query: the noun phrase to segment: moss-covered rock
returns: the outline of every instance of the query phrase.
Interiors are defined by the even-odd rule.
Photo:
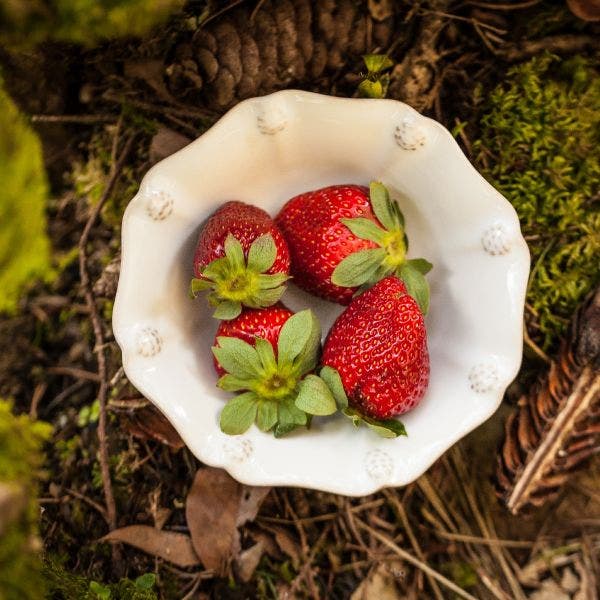
[[[6,499],[6,505],[1,509],[0,520],[0,600],[35,600],[44,598],[45,586],[41,570],[40,550],[41,544],[37,536],[37,526],[39,515],[39,507],[37,501],[37,478],[43,463],[41,445],[50,435],[51,429],[48,424],[41,422],[33,422],[26,416],[15,416],[12,412],[10,403],[0,400],[0,495]]]
[[[183,0],[110,0],[13,0],[0,3],[0,43],[11,46],[25,47],[34,45],[48,39],[81,43],[88,46],[103,40],[123,36],[142,36],[153,26],[165,20],[169,14],[183,5]]]
[[[0,79],[0,179],[2,186],[0,197],[0,312],[14,312],[19,296],[25,287],[33,278],[50,276],[50,243],[46,233],[46,218],[45,213],[48,188],[39,140],[2,88]]]
[[[481,139],[476,143],[477,161],[486,177],[510,200],[519,214],[522,230],[531,250],[532,266],[527,299],[527,321],[530,335],[545,351],[553,350],[577,304],[599,279],[598,258],[600,254],[600,134],[600,76],[596,68],[584,59],[577,57],[564,61],[546,54],[511,69],[505,81],[491,93],[481,123]]]

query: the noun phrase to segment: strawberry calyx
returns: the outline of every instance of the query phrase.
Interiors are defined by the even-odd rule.
[[[360,250],[349,255],[340,262],[332,273],[331,280],[333,284],[343,287],[356,287],[359,294],[385,277],[393,274],[403,280],[409,294],[415,298],[423,314],[427,312],[429,305],[429,288],[425,275],[432,269],[432,264],[423,258],[407,259],[408,239],[406,235],[404,217],[396,201],[391,200],[388,190],[381,182],[371,182],[369,191],[371,207],[380,225],[365,217],[339,219],[358,238],[373,242],[379,247]]]
[[[395,419],[374,419],[363,414],[354,408],[348,405],[348,398],[338,371],[332,367],[328,366],[323,366],[319,374],[321,380],[325,383],[336,403],[340,411],[351,420],[353,425],[358,428],[362,423],[380,436],[386,438],[394,438],[402,435],[407,436],[405,427],[402,422]]]
[[[241,243],[232,234],[228,235],[224,243],[225,256],[213,260],[202,270],[200,278],[192,278],[190,285],[190,295],[193,299],[200,291],[209,290],[208,301],[215,309],[213,317],[224,320],[231,320],[240,314],[243,306],[254,308],[265,308],[279,301],[285,290],[285,283],[290,277],[284,273],[267,274],[277,258],[277,249],[272,234],[268,233],[260,236],[253,241],[245,258]]]
[[[242,434],[254,423],[263,431],[273,431],[275,437],[280,437],[300,426],[309,426],[312,415],[328,415],[336,412],[336,405],[331,396],[315,386],[313,378],[326,387],[318,377],[309,374],[317,365],[320,347],[321,327],[313,312],[308,309],[292,315],[281,328],[276,348],[266,339],[255,337],[254,346],[238,338],[222,336],[217,338],[217,345],[211,349],[220,366],[227,372],[219,379],[217,386],[226,391],[242,392],[227,403],[221,412],[220,425],[223,432],[232,435]]]

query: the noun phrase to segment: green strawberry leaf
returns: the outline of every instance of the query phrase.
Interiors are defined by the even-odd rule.
[[[271,344],[268,340],[260,338],[255,338],[255,349],[259,357],[264,370],[267,371],[276,371],[277,365],[273,348]]]
[[[423,258],[419,258],[415,259],[411,259],[406,262],[412,266],[422,274],[426,275],[433,267],[432,263]]]
[[[247,264],[248,268],[254,270],[259,273],[263,273],[269,270],[273,265],[276,259],[277,253],[276,245],[271,234],[267,233],[256,238],[251,245],[248,254]]]
[[[235,392],[245,390],[249,390],[252,384],[252,379],[237,377],[230,374],[225,374],[217,381],[217,386],[225,391]]]
[[[192,278],[190,283],[189,294],[191,298],[195,298],[199,292],[212,288],[213,283],[205,279],[197,278]]]
[[[310,311],[311,320],[310,329],[310,334],[302,350],[295,360],[294,366],[297,374],[302,375],[315,369],[318,363],[321,340],[321,325],[314,312]]]
[[[229,260],[225,257],[221,257],[210,262],[202,271],[202,276],[207,279],[212,280],[216,280],[222,278],[226,276],[229,269]]]
[[[258,274],[258,284],[260,290],[272,289],[276,288],[280,286],[287,281],[290,277],[283,273],[277,273],[273,274]]]
[[[235,397],[228,402],[223,409],[220,416],[220,427],[223,432],[232,435],[237,435],[245,432],[252,424],[256,418],[258,406],[258,397],[252,392],[247,392]]]
[[[281,286],[271,289],[263,289],[257,294],[251,296],[245,303],[248,306],[252,308],[259,308],[273,305],[279,301],[286,289],[285,286]]]
[[[309,374],[299,383],[299,392],[295,402],[296,407],[310,414],[320,416],[332,415],[337,409],[335,400],[331,392],[323,380],[317,376]]]
[[[235,269],[241,269],[245,267],[245,259],[243,249],[240,242],[232,234],[228,234],[225,240],[224,247],[225,254],[231,266]]]
[[[229,373],[241,378],[247,377],[251,378],[260,375],[261,371],[261,363],[257,351],[249,344],[237,338],[221,336],[217,338],[218,346],[212,347],[212,352],[221,366]]]
[[[224,320],[231,320],[235,318],[241,314],[242,308],[241,303],[236,301],[228,300],[222,300],[217,306],[213,313],[213,317],[217,319]]]
[[[288,423],[282,423],[278,422],[274,429],[274,438],[281,438],[295,429],[299,427],[299,425],[290,422]]]
[[[386,419],[380,420],[371,418],[361,414],[360,412],[353,408],[345,408],[341,412],[350,419],[355,427],[359,427],[363,423],[381,437],[392,439],[399,436],[406,436],[407,434],[405,427],[401,422],[395,419]]]
[[[348,407],[343,409],[342,408],[342,413],[351,420],[355,428],[359,427],[362,421],[362,417],[353,409]]]
[[[282,424],[291,423],[295,425],[306,425],[308,417],[306,413],[295,406],[295,397],[288,397],[280,401],[279,406],[279,423]]]
[[[343,218],[339,220],[348,227],[353,234],[362,239],[373,241],[381,246],[386,232],[371,220],[363,217],[359,217],[357,218]]]
[[[428,283],[424,275],[413,265],[409,262],[406,262],[401,265],[396,274],[405,283],[408,293],[415,299],[423,314],[427,313],[429,306],[429,288]]]
[[[332,273],[331,280],[333,284],[343,287],[357,287],[368,281],[377,270],[386,256],[386,251],[382,248],[377,248],[358,251],[349,255],[340,262]]]
[[[285,322],[280,331],[278,341],[278,356],[279,364],[292,364],[294,360],[298,357],[306,345],[311,335],[313,320],[312,312],[309,308],[294,314]]]
[[[256,418],[256,423],[260,430],[264,432],[268,431],[274,427],[278,420],[278,403],[274,401],[262,400],[259,403]]]
[[[381,437],[386,438],[393,438],[401,436],[407,436],[407,432],[403,423],[394,419],[377,420],[366,417],[363,417],[363,420],[367,426]]]
[[[391,201],[387,188],[380,182],[374,181],[370,183],[370,189],[369,193],[371,205],[376,217],[381,223],[386,230],[391,231],[399,228],[399,223],[394,212],[393,207],[394,202]]]
[[[278,421],[275,427],[274,432],[275,437],[278,438],[301,426],[307,425],[307,414],[295,406],[293,397],[289,397],[280,401],[279,406],[279,410]]]
[[[391,207],[394,217],[400,228],[404,228],[405,224],[405,219],[403,214],[397,202],[395,201],[391,201]],[[408,242],[405,234],[405,240],[407,248],[408,246]]]
[[[346,408],[348,405],[348,400],[339,372],[335,369],[329,366],[324,366],[320,372],[321,379],[325,382],[332,393],[339,408]]]

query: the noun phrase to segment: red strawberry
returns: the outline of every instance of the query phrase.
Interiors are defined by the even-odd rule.
[[[416,302],[407,292],[404,283],[395,276],[388,276],[354,299],[348,307],[337,319],[330,331],[325,344],[321,362],[325,366],[320,375],[327,382],[338,402],[345,394],[348,404],[355,410],[345,411],[353,418],[364,417],[368,425],[394,427],[393,422],[379,423],[373,420],[385,420],[415,408],[425,393],[429,379],[429,359],[425,326],[422,313]]]
[[[207,289],[212,290],[208,297],[210,303],[217,307],[214,316],[223,319],[231,319],[240,314],[242,307],[260,308],[276,304],[285,290],[284,284],[288,277],[290,262],[289,250],[281,233],[269,215],[263,209],[236,201],[229,201],[211,216],[201,229],[194,258],[194,271],[196,278],[192,280],[191,289],[192,294]]]
[[[428,287],[424,275],[432,266],[423,259],[407,260],[408,241],[404,229],[404,218],[396,202],[391,200],[386,189],[381,183],[373,182],[369,189],[356,185],[335,185],[299,195],[288,201],[275,220],[286,238],[292,258],[292,273],[296,284],[308,291],[332,301],[348,305],[357,290],[367,288],[388,275],[395,274],[404,280],[410,293],[416,298],[426,313],[428,302]]]
[[[275,436],[280,436],[308,422],[307,414],[324,415],[333,413],[336,409],[335,401],[319,378],[309,373],[317,366],[321,334],[320,325],[311,310],[305,310],[295,314],[280,304],[268,308],[256,310],[249,309],[233,320],[221,323],[212,349],[215,359],[215,366],[220,377],[217,385],[226,391],[243,392],[230,400],[223,410],[220,419],[221,428],[225,433],[238,434],[247,430],[254,421],[262,431],[274,430]],[[314,391],[314,380],[318,380],[319,390]],[[326,394],[321,393],[324,386]]]
[[[275,356],[280,331],[283,325],[294,313],[280,303],[264,309],[247,309],[234,319],[220,322],[215,339],[215,346],[219,345],[216,340],[221,336],[238,338],[254,346],[255,338],[259,337],[267,340],[275,350]],[[215,357],[214,362],[216,370],[219,376],[227,374]]]

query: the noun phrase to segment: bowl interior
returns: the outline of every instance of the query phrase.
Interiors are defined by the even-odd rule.
[[[366,494],[383,485],[404,485],[420,474],[446,448],[492,413],[520,363],[522,306],[529,258],[511,205],[475,172],[444,128],[395,101],[343,100],[296,92],[285,92],[242,103],[199,139],[150,170],[138,194],[127,210],[123,231],[123,261],[114,319],[115,334],[122,348],[125,370],[136,386],[162,409],[202,461],[225,468],[246,483],[303,485],[348,494]],[[225,201],[235,199],[261,206],[274,216],[288,199],[302,192],[337,183],[367,184],[374,179],[385,183],[405,214],[410,257],[426,257],[435,266],[428,276],[431,288],[430,311],[426,318],[431,362],[431,378],[428,393],[418,408],[403,417],[409,437],[383,441],[367,430],[355,430],[341,417],[314,420],[313,428],[278,440],[253,428],[245,435],[232,438],[219,432],[218,415],[229,395],[216,389],[210,349],[217,326],[203,297],[192,301],[187,292],[192,270],[192,259],[200,225]],[[325,334],[343,307],[312,297],[291,284],[282,301],[293,310],[311,307],[320,319]],[[510,251],[494,255],[487,251],[481,239],[496,227]],[[398,141],[398,131],[411,122],[425,142],[410,150]],[[155,219],[157,205],[168,204],[168,217]]]

